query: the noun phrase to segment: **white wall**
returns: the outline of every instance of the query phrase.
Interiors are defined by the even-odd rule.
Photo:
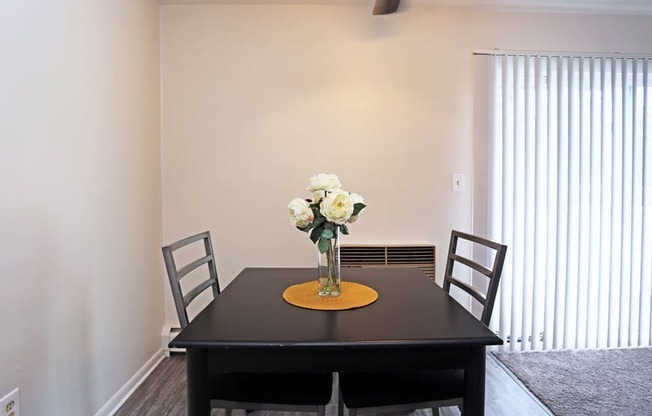
[[[363,194],[368,205],[361,219],[351,226],[344,243],[390,243],[435,242],[442,253],[452,227],[468,228],[470,215],[470,193],[455,194],[450,191],[451,172],[469,173],[471,116],[465,109],[471,107],[471,66],[469,17],[453,11],[403,14],[374,18],[368,7],[342,6],[162,6],[163,156],[164,239],[171,241],[204,228],[213,231],[222,283],[227,283],[245,266],[316,266],[315,249],[308,237],[289,224],[286,207],[292,197],[307,197],[308,177],[319,172],[338,173],[345,189]],[[166,316],[175,319],[171,307]]]
[[[568,15],[483,12],[414,6],[389,16],[372,16],[367,6],[269,5],[207,5],[203,6],[162,6],[162,60],[163,110],[162,139],[164,240],[169,242],[206,228],[213,232],[222,284],[230,282],[244,266],[314,266],[313,243],[287,223],[285,208],[290,198],[303,196],[309,175],[320,172],[338,173],[345,188],[363,195],[369,205],[360,221],[353,225],[344,243],[398,243],[430,241],[438,246],[438,278],[440,278],[451,228],[471,230],[473,158],[473,49],[503,49],[606,52],[651,52],[652,18],[572,14]],[[451,173],[466,173],[467,193],[454,193],[450,191]],[[166,317],[171,323],[176,319],[168,295]]]
[[[162,291],[160,166],[159,133],[159,6],[152,0],[41,1],[13,0],[0,2],[0,212],[0,294],[0,396],[20,386],[22,415],[93,415],[160,347],[159,331],[163,322]]]
[[[394,15],[372,16],[368,6],[268,5],[210,5],[206,6],[162,6],[162,125],[164,240],[170,242],[206,228],[213,232],[222,284],[228,283],[245,266],[315,266],[314,248],[306,236],[289,225],[285,206],[292,197],[304,197],[308,177],[317,172],[338,173],[345,189],[363,194],[369,206],[343,243],[399,243],[431,241],[439,247],[437,273],[440,280],[451,227],[470,231],[472,211],[473,49],[498,49],[651,52],[652,18],[602,16],[476,12],[472,10],[412,7]],[[467,193],[451,193],[451,173],[466,173]],[[166,317],[169,322],[177,320],[167,294]]]

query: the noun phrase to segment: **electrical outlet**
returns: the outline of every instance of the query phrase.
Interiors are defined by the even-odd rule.
[[[0,416],[20,416],[19,391],[18,387],[16,389],[0,399]]]

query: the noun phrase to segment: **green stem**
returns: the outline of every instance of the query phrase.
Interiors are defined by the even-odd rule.
[[[333,240],[335,239],[330,239],[328,249],[326,254],[327,256],[327,262],[328,276],[326,286],[327,292],[332,290],[334,271],[334,259]]]
[[[328,273],[325,290],[329,292],[332,291],[335,285],[336,269],[336,253],[335,246],[337,238],[331,238],[329,242],[328,248],[326,253],[327,261],[327,273]]]

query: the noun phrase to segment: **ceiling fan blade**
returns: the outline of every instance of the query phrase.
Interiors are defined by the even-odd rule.
[[[373,15],[381,15],[393,13],[397,11],[399,4],[400,0],[376,0],[373,11]]]

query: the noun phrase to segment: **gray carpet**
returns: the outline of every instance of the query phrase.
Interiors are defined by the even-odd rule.
[[[628,349],[607,349],[574,351],[570,350],[515,352],[493,353],[497,358],[538,398],[557,416],[577,416],[581,415],[594,416],[630,416],[652,415],[652,348],[630,348]]]

